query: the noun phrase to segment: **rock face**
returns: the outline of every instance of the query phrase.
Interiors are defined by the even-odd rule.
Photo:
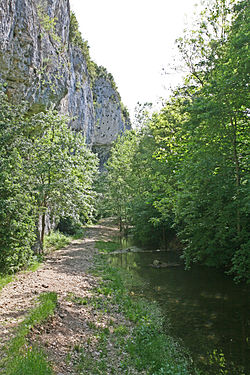
[[[96,76],[91,78],[88,64],[89,55],[74,40],[72,36],[73,29],[68,0],[1,0],[0,7],[0,80],[7,83],[7,94],[13,100],[27,99],[31,104],[34,111],[38,111],[53,104],[60,112],[70,115],[72,129],[82,132],[87,142],[93,145],[98,153],[98,147],[104,147],[109,148],[119,133],[130,127],[129,117],[124,118],[119,95],[116,90],[105,77]]]
[[[123,133],[126,129],[130,129],[130,123],[128,115],[122,106],[121,100],[113,81],[100,74],[98,78],[95,81],[93,89],[94,95],[94,104],[96,117],[94,135],[94,149],[98,154],[102,164],[107,161],[110,148],[110,146],[115,140],[119,134]]]

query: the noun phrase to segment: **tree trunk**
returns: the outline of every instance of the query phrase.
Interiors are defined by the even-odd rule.
[[[231,123],[233,130],[233,153],[235,168],[235,176],[236,180],[237,192],[238,192],[240,185],[241,181],[240,180],[240,168],[238,155],[237,148],[237,124],[236,117],[233,122],[233,118],[231,116]],[[241,228],[240,223],[240,212],[239,207],[237,207],[236,215],[236,219],[237,233],[239,236]]]
[[[163,225],[162,232],[163,246],[165,250],[167,248],[166,239],[166,233],[165,228]]]
[[[41,238],[40,236],[41,242],[41,251],[43,252],[44,237],[45,235],[45,228],[46,220],[45,222],[46,218],[46,214],[45,211],[42,215],[41,230]]]

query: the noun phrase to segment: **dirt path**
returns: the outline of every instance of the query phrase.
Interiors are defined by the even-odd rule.
[[[37,271],[19,275],[15,281],[7,285],[2,291],[0,295],[0,353],[5,342],[11,338],[13,331],[19,322],[23,320],[28,311],[33,307],[36,296],[45,291],[53,291],[57,293],[59,305],[55,316],[44,326],[39,329],[33,330],[30,340],[39,342],[45,347],[49,355],[49,359],[54,363],[54,369],[56,373],[61,375],[74,374],[72,363],[66,359],[67,354],[77,343],[87,340],[89,335],[88,322],[96,318],[92,306],[79,306],[74,304],[66,297],[71,293],[83,298],[91,295],[91,290],[98,284],[98,279],[87,273],[92,263],[93,256],[96,252],[95,245],[95,240],[109,240],[113,236],[117,234],[117,230],[110,222],[106,221],[105,222],[88,228],[86,232],[85,239],[73,241],[67,248],[54,252],[48,257],[43,265]],[[98,319],[98,324],[105,325],[105,316],[103,315],[102,319]]]

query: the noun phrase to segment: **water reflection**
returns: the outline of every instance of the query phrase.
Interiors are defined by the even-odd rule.
[[[171,334],[182,339],[192,352],[196,361],[204,363],[208,361],[207,353],[216,350],[222,350],[228,362],[232,362],[236,365],[244,366],[246,375],[250,373],[250,349],[249,345],[250,329],[250,310],[249,287],[244,287],[234,284],[232,280],[224,275],[219,271],[210,268],[198,266],[194,267],[189,271],[185,271],[183,266],[177,267],[157,268],[149,267],[155,259],[167,263],[176,262],[176,254],[168,252],[146,253],[128,253],[116,255],[110,257],[112,263],[118,265],[143,279],[145,283],[143,292],[148,298],[158,301],[163,311],[171,322]],[[232,370],[231,374],[240,374]],[[213,375],[218,374],[214,372],[209,373]]]

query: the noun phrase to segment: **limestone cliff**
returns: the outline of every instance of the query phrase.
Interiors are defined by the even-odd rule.
[[[125,130],[130,128],[129,116],[121,101],[120,96],[116,88],[112,75],[107,73],[104,67],[99,67],[96,72],[97,76],[95,80],[93,88],[95,113],[96,117],[95,119],[94,142],[94,149],[98,154],[102,164],[107,161],[110,148],[111,145],[117,137],[117,135],[124,132]]]
[[[129,118],[124,112],[119,95],[115,87],[106,76],[100,74],[100,69],[90,60],[87,43],[80,36],[75,18],[70,14],[69,0],[1,0],[0,7],[0,80],[7,83],[7,94],[13,100],[25,99],[32,103],[33,111],[38,111],[48,106],[53,105],[63,113],[70,115],[72,128],[82,132],[87,142],[93,145],[98,152],[102,146],[108,148],[120,132],[130,127]]]

